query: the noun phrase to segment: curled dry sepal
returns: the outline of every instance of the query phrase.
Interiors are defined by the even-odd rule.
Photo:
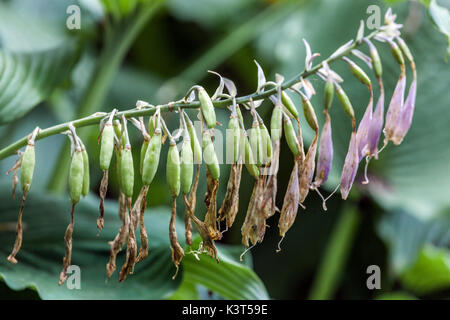
[[[99,189],[100,202],[97,226],[100,231],[104,225],[104,201],[107,191],[109,170],[112,162],[119,182],[119,217],[122,223],[115,238],[110,241],[110,258],[106,266],[107,278],[116,270],[116,256],[126,245],[126,258],[119,275],[120,282],[133,273],[134,265],[148,256],[148,237],[144,219],[147,202],[151,199],[151,184],[158,170],[162,146],[168,138],[170,143],[166,167],[167,184],[173,200],[170,223],[168,228],[173,261],[177,269],[185,254],[207,253],[219,262],[215,243],[232,226],[239,211],[239,193],[243,166],[255,180],[251,197],[242,228],[242,242],[248,249],[263,241],[268,218],[280,212],[278,226],[282,239],[293,224],[298,210],[312,189],[322,197],[325,211],[325,202],[332,194],[325,199],[318,189],[327,181],[333,162],[332,120],[329,111],[336,99],[349,118],[350,139],[339,185],[342,198],[348,197],[362,159],[366,158],[363,183],[368,183],[367,167],[371,158],[377,159],[380,152],[391,140],[396,146],[402,142],[411,125],[415,105],[417,78],[413,56],[400,34],[401,25],[395,22],[396,17],[389,8],[385,16],[385,25],[364,37],[364,22],[360,26],[355,39],[344,44],[320,64],[313,66],[311,62],[320,55],[313,52],[307,41],[303,39],[306,48],[305,71],[286,83],[283,76],[277,74],[274,81],[267,81],[261,66],[257,62],[258,76],[257,92],[249,96],[237,97],[237,88],[232,81],[214,72],[220,79],[220,84],[211,98],[203,87],[197,85],[191,88],[183,99],[168,104],[167,110],[179,112],[180,129],[171,133],[162,116],[162,107],[138,101],[136,111],[145,110],[150,117],[147,127],[142,116],[136,119],[114,110],[100,121],[100,167],[104,175]],[[89,192],[89,162],[86,149],[70,122],[66,133],[72,142],[72,161],[69,174],[69,184],[71,205],[71,219],[65,234],[66,251],[59,283],[64,283],[71,260],[75,205]],[[19,159],[7,173],[13,172],[13,198],[18,181],[17,173],[19,169],[23,197],[18,216],[16,241],[8,260],[14,264],[22,242],[22,216],[26,198],[30,188],[35,164],[34,149],[35,140],[39,137],[40,129],[36,128],[27,138],[27,145],[24,152],[18,151]],[[232,164],[223,202],[219,207],[217,201],[220,173],[220,167],[214,142],[216,123],[215,105],[226,102],[230,113],[226,137],[227,163]],[[369,90],[369,99],[363,117],[358,121],[341,76],[331,69],[330,63],[338,60],[344,61],[350,69],[351,74]],[[385,97],[382,76],[382,64],[373,39],[387,44],[400,67],[399,78],[385,115]],[[293,167],[280,211],[277,206],[277,177],[282,136],[293,156]],[[132,203],[135,174],[127,125],[128,120],[142,133],[143,143],[141,147],[139,171],[143,186],[136,200]],[[176,227],[176,200],[181,191],[185,206],[185,231],[187,252],[179,245]],[[323,124],[320,129],[316,114],[319,102],[313,100],[316,90],[305,77],[316,74],[324,81]],[[207,192],[204,197],[206,208],[203,221],[196,216],[197,189],[200,179],[200,168],[203,162],[206,167]],[[257,111],[267,96],[273,104],[270,126],[266,126]],[[370,78],[358,64],[349,58],[350,53],[373,71],[379,88],[374,110],[374,91]],[[201,140],[197,136],[197,132],[185,108],[195,103],[201,123]],[[303,146],[302,125],[308,125],[316,134],[307,151]],[[413,78],[405,101],[406,75],[405,60],[411,66]],[[199,249],[191,249],[193,225],[202,239]],[[242,110],[253,118],[252,126],[248,131],[244,126]],[[291,93],[299,94],[303,108],[298,108],[292,100]],[[385,135],[383,148],[378,149],[381,132]],[[136,237],[138,226],[141,246],[138,251]],[[356,46],[366,46],[368,53],[357,50]],[[301,124],[299,110],[303,112],[306,122]],[[180,153],[176,144],[179,139],[183,140]]]

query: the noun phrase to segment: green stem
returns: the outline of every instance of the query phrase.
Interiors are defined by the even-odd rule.
[[[97,66],[90,81],[82,100],[77,115],[79,117],[86,116],[96,111],[103,105],[110,86],[129,48],[150,17],[151,17],[165,0],[157,0],[148,5],[141,7],[124,20],[114,25],[108,34],[105,40],[106,44],[97,63]],[[70,159],[69,155],[70,145],[66,142],[60,151],[60,155],[54,168],[52,177],[48,185],[48,189],[55,192],[59,192],[65,189],[66,183],[66,176],[59,172],[68,172],[70,164]],[[88,136],[87,131],[79,137],[82,139]]]
[[[340,59],[344,56],[348,55],[350,51],[360,45],[355,42],[346,50],[332,59],[329,58],[316,65],[307,71],[303,71],[289,80],[284,82],[281,86],[282,91],[287,89],[298,83],[302,79],[310,76],[318,72],[322,67],[324,62],[330,63]],[[246,102],[258,100],[266,98],[277,93],[277,88],[273,88],[261,93],[254,93],[236,98],[236,103],[241,104]],[[178,110],[178,108],[185,109],[192,109],[199,108],[199,102],[195,101],[190,103],[183,102],[171,103],[160,105],[162,112],[173,111]],[[19,149],[27,144],[27,137],[23,137],[22,139],[0,150],[0,160],[12,155]],[[106,112],[99,115],[95,115],[80,119],[71,122],[76,128],[98,124],[102,118],[106,116]],[[40,131],[35,140],[37,140],[66,131],[69,123],[63,123]],[[147,108],[145,109],[132,109],[117,113],[116,117],[123,115],[128,118],[133,117],[153,115],[155,108]],[[232,98],[221,100],[217,100],[213,102],[214,106],[218,108],[224,108],[232,104]],[[375,31],[366,37],[371,39],[377,31]],[[57,172],[68,172],[68,163],[65,171],[54,171]],[[69,154],[68,150],[65,155]]]
[[[342,274],[343,268],[346,264],[359,223],[360,222],[361,214],[355,206],[350,204],[345,204],[335,228],[331,236],[315,279],[308,299],[319,300],[324,300],[332,298],[339,284]]]

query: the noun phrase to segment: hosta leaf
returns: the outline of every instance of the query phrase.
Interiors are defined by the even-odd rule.
[[[183,260],[184,276],[184,282],[192,284],[199,284],[226,299],[241,300],[251,299],[252,300],[269,299],[268,295],[263,283],[255,273],[247,266],[243,263],[238,261],[238,256],[244,248],[217,245],[219,255],[220,263],[204,254],[198,256],[200,260],[198,261],[194,254],[187,254]],[[193,243],[193,248],[197,248],[201,239],[198,236]]]
[[[117,215],[117,205],[107,201],[105,221],[105,227],[99,235],[95,225],[98,212],[98,198],[90,195],[76,206],[72,264],[80,266],[81,272],[81,290],[70,290],[64,285],[59,287],[57,283],[62,266],[62,258],[64,254],[64,233],[68,223],[70,202],[68,197],[59,197],[30,193],[25,209],[24,216],[25,229],[22,249],[17,256],[19,263],[15,265],[10,264],[6,259],[14,243],[15,225],[19,201],[11,201],[9,188],[2,184],[0,199],[0,277],[10,288],[17,290],[28,288],[36,289],[42,299],[160,299],[169,297],[181,283],[182,273],[174,281],[171,278],[175,270],[171,261],[168,234],[168,226],[170,215],[169,209],[164,207],[153,208],[147,214],[147,230],[149,234],[150,253],[148,258],[136,266],[134,274],[129,276],[123,283],[118,283],[117,269],[109,281],[106,281],[105,268],[109,255],[109,246],[107,242],[113,239],[120,225]],[[117,264],[119,271],[124,258],[124,250],[118,257]]]
[[[432,20],[440,32],[446,37],[447,41],[447,52],[446,56],[447,60],[450,55],[450,2],[447,0],[442,2],[443,6],[440,6],[436,0],[431,0],[429,4],[429,8],[428,12]],[[447,7],[444,7],[444,3],[445,3]]]
[[[421,295],[450,288],[450,250],[443,248],[437,248],[433,246],[426,246],[420,253],[414,265],[403,273],[400,279],[404,287],[412,291],[417,294]]]
[[[68,76],[75,62],[74,45],[65,45],[67,46],[35,52],[13,52],[6,50],[0,50],[0,123],[4,123],[9,122],[21,117],[32,108],[45,99],[50,95],[54,88],[61,84]]]

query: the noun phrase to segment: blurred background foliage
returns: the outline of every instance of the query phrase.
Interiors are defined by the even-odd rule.
[[[305,52],[301,39],[306,38],[314,50],[326,57],[355,35],[360,21],[369,18],[367,8],[374,4],[380,7],[382,16],[389,5],[404,26],[403,35],[415,57],[419,76],[416,112],[411,130],[400,147],[389,146],[369,168],[370,185],[362,186],[358,179],[349,201],[342,202],[337,195],[328,202],[328,211],[322,211],[319,196],[311,193],[283,242],[281,253],[274,252],[278,241],[277,215],[270,219],[264,242],[256,247],[240,262],[240,230],[252,187],[252,179],[245,172],[241,187],[240,210],[234,227],[226,233],[219,250],[222,262],[217,264],[203,254],[198,262],[193,254],[186,254],[179,276],[174,280],[168,239],[169,201],[163,164],[151,188],[147,218],[151,249],[150,255],[122,285],[114,277],[105,284],[105,269],[110,241],[118,228],[116,178],[112,169],[104,230],[98,235],[95,224],[97,213],[97,192],[102,173],[98,166],[97,127],[79,129],[90,155],[91,193],[76,209],[73,262],[82,269],[82,290],[70,290],[56,285],[64,251],[63,234],[69,219],[69,203],[66,190],[69,153],[64,136],[55,136],[38,142],[36,150],[37,169],[24,215],[26,228],[18,265],[13,266],[5,262],[14,240],[15,222],[19,203],[10,199],[10,178],[2,175],[0,184],[0,298],[80,299],[87,298],[146,299],[298,299],[405,299],[450,298],[450,124],[449,99],[450,69],[445,60],[449,52],[449,1],[271,0],[57,0],[1,0],[0,6],[0,132],[1,148],[29,133],[37,125],[43,128],[96,112],[133,108],[138,99],[162,104],[182,96],[192,84],[199,83],[213,93],[219,81],[206,70],[214,70],[235,81],[240,95],[254,92],[257,80],[253,58],[259,61],[270,79],[278,72],[288,78],[302,71]],[[335,157],[330,178],[323,191],[329,193],[338,182],[350,135],[350,123],[338,107],[331,109]],[[360,119],[367,103],[368,93],[349,73],[344,63],[336,62],[332,67],[345,78],[344,86]],[[400,70],[385,46],[380,43],[387,97],[391,95]],[[287,146],[283,144],[279,177],[279,208],[287,184],[292,163]],[[81,8],[81,30],[66,29],[67,9],[73,3]],[[381,290],[367,290],[368,265],[378,265],[381,270]],[[313,99],[321,123],[322,82],[313,76],[312,81],[318,93]],[[223,198],[228,172],[223,164],[219,200]],[[132,140],[137,160],[141,137],[133,129]],[[12,157],[0,162],[0,171],[5,172],[16,160]],[[268,102],[259,109],[267,122],[271,116]],[[169,127],[176,128],[177,115],[167,114]],[[218,111],[218,122],[227,123],[227,112]],[[200,200],[196,215],[203,217],[204,207]],[[185,208],[180,200],[178,205],[180,219]],[[305,129],[305,140],[310,141],[313,133]],[[136,177],[135,194],[140,189],[140,178]],[[199,185],[198,196],[204,194],[205,186]],[[181,223],[178,228],[180,240],[184,237]]]

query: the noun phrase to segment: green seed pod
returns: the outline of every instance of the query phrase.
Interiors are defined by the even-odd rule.
[[[241,110],[240,110],[239,106],[236,106],[236,112],[239,118],[240,123],[244,124],[244,121]]]
[[[265,161],[263,162],[269,162],[272,157],[272,141],[269,132],[267,128],[262,121],[259,124],[261,135],[263,146],[263,150],[265,151],[264,155],[265,157]]]
[[[148,135],[149,133],[150,137],[152,137],[155,129],[155,125],[156,121],[157,120],[155,115],[151,115],[153,116],[150,116],[148,124]]]
[[[220,176],[220,167],[218,161],[217,156],[214,149],[214,145],[212,141],[210,133],[206,130],[203,135],[203,137],[202,142],[203,154],[207,169],[213,178],[217,180]]]
[[[289,96],[285,91],[282,91],[281,95],[281,99],[282,103],[286,108],[293,116],[294,118],[298,119],[299,114],[297,109],[291,98]]]
[[[200,104],[200,108],[204,119],[206,123],[209,128],[214,128],[216,125],[216,116],[213,104],[211,99],[204,88],[200,87],[198,90],[198,96]]]
[[[186,121],[187,125],[187,129],[189,134],[191,143],[191,147],[193,151],[194,159],[194,163],[197,164],[201,164],[202,160],[202,149],[199,141],[196,134],[195,129],[195,128],[190,120],[188,119],[190,121]]]
[[[187,195],[191,188],[193,176],[193,153],[191,145],[190,140],[185,138],[181,150],[181,175],[180,173],[181,181],[181,190],[183,194]]]
[[[395,42],[391,41],[389,43],[391,51],[393,55],[396,60],[400,65],[404,65],[404,60],[402,52],[398,45]]]
[[[414,61],[413,56],[410,50],[405,42],[401,37],[398,37],[396,38],[399,45],[403,54],[405,55],[409,62],[413,62]]]
[[[369,87],[371,86],[371,82],[369,77],[357,64],[350,60],[346,58],[344,58],[347,63],[348,63],[350,70],[355,77],[362,83]]]
[[[159,163],[161,148],[162,136],[160,131],[155,131],[150,141],[146,151],[143,164],[142,175],[142,180],[144,185],[150,185],[157,171]]]
[[[100,166],[103,171],[105,171],[109,169],[110,164],[114,148],[114,130],[112,125],[107,123],[104,128],[102,134],[101,140],[100,155]]]
[[[134,168],[132,155],[131,148],[128,146],[123,149],[121,154],[120,173],[121,185],[123,193],[129,198],[133,197],[134,179]]]
[[[25,195],[29,190],[31,186],[34,171],[35,161],[35,149],[34,145],[28,144],[22,156],[21,173],[21,177],[20,175],[22,190]]]
[[[69,178],[69,185],[70,197],[73,205],[79,202],[82,192],[83,187],[84,171],[84,165],[83,156],[81,150],[76,150],[73,154],[70,167]]]
[[[241,143],[242,147],[240,147],[244,149],[244,163],[248,171],[255,179],[259,179],[259,170],[255,162],[253,157],[253,153],[251,149],[250,143],[247,136],[244,131],[241,132],[243,132],[241,136]]]
[[[313,107],[310,101],[310,100],[305,97],[302,97],[302,105],[305,118],[307,120],[308,124],[313,130],[317,131],[318,129],[318,123],[316,115]]]
[[[116,137],[120,140],[122,136],[122,128],[121,124],[119,120],[114,120],[113,125],[114,130]]]
[[[237,163],[239,158],[239,153],[240,131],[240,127],[238,118],[235,116],[231,116],[228,125],[227,136],[227,140],[226,138],[227,145],[230,144],[230,152],[232,152],[232,156],[231,158],[234,163]],[[227,147],[227,152],[229,151]]]
[[[141,147],[140,158],[140,173],[142,176],[143,170],[143,166],[145,158],[146,153],[148,148],[149,142],[149,140],[145,139],[144,140]]]
[[[270,125],[271,131],[272,140],[274,141],[278,141],[281,139],[282,131],[282,109],[280,105],[275,105],[272,112],[271,121]]]
[[[332,104],[334,93],[334,85],[332,81],[331,80],[327,80],[325,84],[324,95],[324,108],[327,110],[329,110]]]
[[[90,180],[89,165],[89,161],[88,154],[85,148],[82,149],[83,165],[83,183],[82,194],[85,198],[89,192],[90,186]]]
[[[340,86],[336,83],[335,85],[336,93],[342,107],[347,114],[353,119],[355,118],[354,113],[354,111],[350,101],[348,97],[344,91],[341,86]]]
[[[300,153],[300,149],[298,140],[292,123],[290,119],[286,116],[284,118],[284,130],[286,141],[290,149],[294,156],[298,156]]]
[[[116,150],[115,154],[116,162],[116,171],[119,188],[121,190],[122,190],[121,181],[120,166],[121,168],[121,150]]]
[[[253,159],[256,160],[256,163],[258,167],[262,165],[262,163],[263,159],[261,134],[258,121],[256,120],[255,120],[252,125],[252,129],[250,129],[250,145],[251,149],[253,152]]]
[[[166,171],[166,178],[170,193],[174,197],[178,196],[180,189],[180,160],[178,152],[175,141],[171,141],[170,144],[167,158]]]
[[[381,78],[382,74],[382,67],[381,60],[379,56],[378,50],[376,48],[370,40],[364,39],[364,40],[369,47],[370,56],[372,60],[372,64],[375,75],[377,78]]]

